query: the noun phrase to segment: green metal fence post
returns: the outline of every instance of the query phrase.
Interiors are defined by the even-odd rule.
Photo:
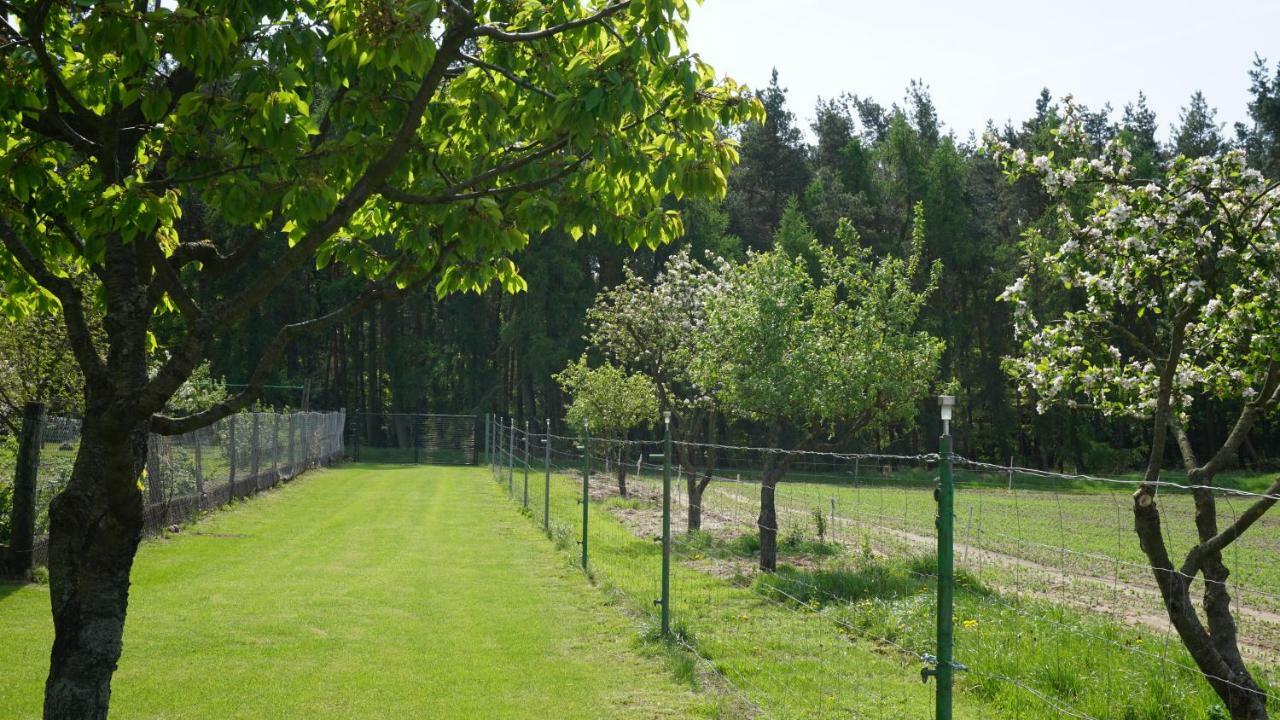
[[[953,661],[954,545],[954,485],[952,473],[952,440],[949,425],[955,398],[951,396],[939,396],[943,428],[939,446],[940,462],[937,525],[938,552],[937,629],[937,663],[936,672],[937,686],[935,720],[952,720]]]
[[[670,637],[670,570],[671,548],[671,464],[672,444],[670,428],[670,411],[665,411],[664,416],[663,498],[662,543],[661,612],[661,628],[662,636],[665,640]]]
[[[514,473],[515,431],[514,419],[512,419],[509,432],[509,440],[507,449],[508,453],[508,484],[509,496],[514,497],[513,482]]]
[[[591,460],[589,445],[590,439],[588,424],[584,420],[583,429],[583,450],[584,454],[583,471],[582,516],[582,557],[581,562],[584,570],[588,569],[588,533],[589,511],[589,483]]]
[[[549,418],[546,419],[546,435],[544,441],[544,531],[549,531],[550,484],[551,452],[551,422]]]
[[[524,467],[523,490],[523,508],[528,510],[529,500],[528,484],[529,478],[529,423],[526,419],[525,426],[524,449]]]
[[[489,414],[485,413],[483,421],[485,434],[484,437],[484,458],[486,466],[490,466],[491,450],[490,444],[491,438],[491,423]]]

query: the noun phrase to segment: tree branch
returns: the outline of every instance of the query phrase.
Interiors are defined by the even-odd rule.
[[[471,16],[454,10],[449,28],[445,32],[433,63],[424,76],[403,120],[380,157],[368,166],[352,187],[323,221],[311,227],[283,257],[268,267],[239,293],[221,303],[188,329],[184,337],[177,343],[165,364],[136,397],[133,411],[149,416],[159,412],[194,369],[209,339],[257,306],[296,269],[315,254],[318,248],[342,228],[356,211],[380,188],[399,163],[412,142],[427,106],[443,81],[445,72],[469,37],[475,21]]]
[[[1276,404],[1280,385],[1280,362],[1270,360],[1262,389],[1254,400],[1246,404],[1224,443],[1210,460],[1198,470],[1199,474],[1209,477],[1216,475],[1235,455],[1259,417],[1265,411]]]
[[[223,327],[241,317],[260,302],[294,270],[313,255],[320,246],[342,228],[350,218],[368,199],[380,189],[399,163],[409,147],[418,128],[427,105],[441,84],[446,68],[457,56],[469,35],[470,26],[455,26],[446,31],[432,65],[424,76],[403,120],[383,154],[370,165],[325,220],[312,227],[289,252],[237,295],[229,299],[209,315],[214,328]],[[469,15],[466,20],[473,23]]]
[[[190,432],[213,423],[244,408],[256,399],[261,392],[270,372],[291,341],[298,336],[323,330],[347,319],[362,311],[375,301],[396,299],[410,293],[411,289],[398,289],[394,283],[380,282],[372,284],[363,292],[349,303],[325,315],[305,321],[289,324],[280,328],[269,345],[260,357],[247,386],[237,394],[205,410],[182,417],[172,417],[156,414],[151,416],[150,427],[152,432],[163,435],[175,435]]]
[[[53,3],[49,0],[44,0],[35,7],[27,18],[33,33],[28,39],[43,73],[52,96],[60,97],[78,117],[94,126],[100,125],[101,118],[87,109],[69,89],[49,56],[44,40],[44,28],[48,13]]]
[[[497,179],[503,175],[512,172],[551,155],[568,146],[568,138],[562,138],[534,152],[500,164],[488,170],[477,174],[466,180],[452,184],[433,196],[418,196],[384,186],[382,190],[399,194],[400,198],[418,198],[416,199],[399,199],[388,196],[389,199],[418,204],[436,204],[455,201],[463,191]]]
[[[508,32],[493,24],[475,26],[472,37],[486,37],[505,42],[524,42],[551,37],[566,31],[595,23],[611,16],[626,8],[631,4],[631,0],[617,0],[591,15],[557,25],[537,30],[512,32]]]
[[[1264,491],[1263,496],[1255,502],[1240,515],[1231,526],[1191,550],[1181,569],[1182,574],[1188,578],[1193,577],[1198,572],[1200,559],[1214,553],[1220,552],[1241,536],[1280,500],[1280,478],[1278,478]]]
[[[185,317],[189,325],[195,323],[205,315],[194,299],[183,285],[177,271],[164,254],[153,233],[137,241],[143,243],[143,248],[156,275],[152,286],[160,288],[173,300]],[[151,305],[155,308],[156,299]]]
[[[81,367],[87,382],[103,384],[107,382],[106,367],[93,344],[91,334],[83,310],[83,295],[71,280],[56,276],[18,237],[16,233],[8,223],[0,218],[0,241],[28,274],[39,284],[55,296],[62,305],[64,321],[73,353]]]
[[[520,87],[552,100],[557,99],[554,94],[518,76],[512,71],[504,67],[489,63],[477,57],[464,53],[460,53],[460,57],[465,61],[484,69],[498,73]]]
[[[551,185],[569,176],[585,162],[585,158],[581,158],[550,176],[516,184],[463,193],[426,196],[415,195],[389,186],[384,186],[380,193],[385,197],[396,202],[421,205],[446,204],[457,202],[462,202],[514,192],[537,190]]]

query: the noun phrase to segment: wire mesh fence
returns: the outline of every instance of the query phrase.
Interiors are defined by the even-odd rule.
[[[939,455],[798,453],[775,448],[695,446],[686,450],[715,450],[716,467],[681,467],[676,458],[691,456],[676,444],[671,466],[670,639],[711,676],[732,687],[743,715],[786,718],[934,718],[933,687],[920,681],[937,657],[937,482]],[[1060,474],[954,458],[955,656],[956,717],[1215,719],[1230,716],[1178,638],[1133,527],[1133,494],[1140,480]],[[655,628],[662,609],[663,444],[576,438],[494,422],[486,432],[489,468],[514,501],[592,576]],[[1280,706],[1280,517],[1268,515],[1226,550],[1229,591],[1241,646],[1260,689],[1239,688],[1260,695],[1274,715]],[[1188,551],[1198,540],[1192,488],[1167,481],[1159,487],[1166,541],[1174,553]],[[1243,478],[1212,487],[1227,522],[1264,495]],[[773,492],[776,513],[768,524],[761,512],[762,476],[783,466],[785,473]],[[762,529],[777,534],[778,571],[759,571]]]
[[[469,465],[477,463],[477,434],[480,430],[479,418],[471,415],[414,413],[356,412],[351,414],[347,431],[353,459],[364,462]]]
[[[229,416],[197,431],[175,436],[150,435],[144,484],[145,519],[144,532],[152,534],[172,524],[183,522],[206,510],[254,494],[291,479],[309,469],[334,463],[344,456],[343,434],[345,411],[328,412],[249,412]],[[36,486],[36,537],[32,558],[34,566],[47,564],[48,503],[69,483],[80,436],[79,419],[49,415],[44,422]]]

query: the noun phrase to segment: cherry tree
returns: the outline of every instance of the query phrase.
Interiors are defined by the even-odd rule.
[[[1030,178],[1040,183],[1051,202],[1052,225],[1028,238],[1033,251],[1025,273],[1001,297],[1013,305],[1021,352],[1008,360],[1012,376],[1045,407],[1056,405],[1090,409],[1151,423],[1150,454],[1141,484],[1132,499],[1138,541],[1150,563],[1171,622],[1195,662],[1235,720],[1267,718],[1266,699],[1240,653],[1223,551],[1251,528],[1278,500],[1280,478],[1228,523],[1220,519],[1214,484],[1258,421],[1280,405],[1280,184],[1247,167],[1244,153],[1235,150],[1216,157],[1174,159],[1161,179],[1138,178],[1129,150],[1116,140],[1092,158],[1078,109],[1068,99],[1061,126],[1054,131],[1054,152],[1033,156],[991,137],[986,142],[1011,179]],[[1161,531],[1162,511],[1157,492],[1170,439],[1181,459],[1186,484],[1193,487],[1197,541],[1178,561]],[[1196,446],[1188,429],[1198,422],[1195,408],[1199,400],[1213,400],[1240,408],[1230,429],[1210,445]],[[1069,290],[1070,306],[1048,310],[1036,306],[1033,287],[1054,281]],[[1191,598],[1195,579],[1203,579],[1202,618]]]
[[[83,432],[71,480],[50,507],[49,564],[54,637],[44,711],[48,718],[103,718],[108,712],[111,680],[121,653],[132,566],[144,522],[138,479],[146,462],[149,433],[174,435],[196,430],[251,404],[290,343],[301,334],[325,331],[376,304],[432,285],[438,293],[526,287],[513,258],[531,239],[561,225],[575,238],[597,233],[632,247],[679,238],[681,218],[663,202],[667,197],[722,197],[737,148],[718,129],[761,118],[762,106],[687,50],[687,0],[430,0],[402,3],[322,1],[99,3],[0,0],[0,282],[0,316],[57,311],[85,383]],[[311,317],[300,313],[278,326],[243,390],[202,409],[172,412],[169,402],[221,338],[226,338],[308,265],[328,267],[360,288]],[[87,318],[102,315],[101,348]]]

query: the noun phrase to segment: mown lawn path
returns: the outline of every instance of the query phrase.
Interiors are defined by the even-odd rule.
[[[482,468],[354,467],[315,473],[169,537],[145,542],[137,559],[123,656],[114,686],[114,718],[681,718],[711,713],[705,701],[675,681],[658,660],[639,654],[634,624],[571,568],[529,520],[516,513]],[[0,585],[0,717],[37,717],[51,631],[46,587]]]

